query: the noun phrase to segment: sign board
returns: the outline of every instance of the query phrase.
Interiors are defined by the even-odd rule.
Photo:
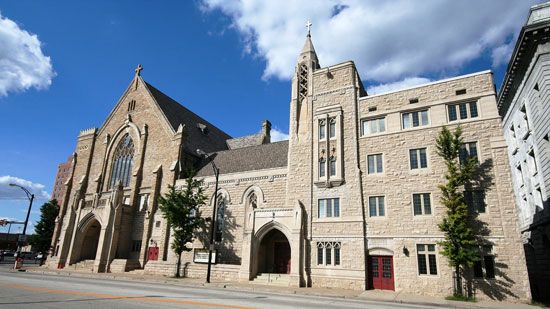
[[[196,263],[208,263],[209,253],[210,252],[206,249],[194,249],[193,261]],[[216,263],[216,259],[217,251],[213,249],[212,253],[212,257],[211,261],[214,265]]]

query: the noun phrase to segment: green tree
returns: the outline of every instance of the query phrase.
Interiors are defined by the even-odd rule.
[[[55,226],[55,221],[58,215],[59,211],[59,205],[55,199],[44,203],[41,207],[41,216],[35,227],[35,234],[29,238],[29,242],[32,246],[35,251],[47,254],[51,248],[52,238]]]
[[[202,182],[194,179],[194,173],[189,173],[185,187],[182,191],[178,191],[170,185],[169,192],[164,195],[159,197],[159,208],[163,214],[163,217],[167,220],[173,231],[173,236],[172,249],[178,255],[176,277],[180,277],[181,257],[182,252],[193,250],[186,245],[192,242],[197,231],[203,224],[203,220],[200,214],[200,207],[204,205],[206,198],[203,191]]]
[[[473,174],[476,168],[477,164],[476,158],[470,157],[464,162],[460,163],[459,156],[463,142],[461,128],[459,127],[453,132],[449,131],[446,127],[443,127],[436,140],[437,154],[443,158],[446,165],[447,171],[445,175],[446,183],[439,186],[442,193],[441,201],[447,209],[444,217],[442,221],[438,226],[445,236],[445,240],[438,243],[443,249],[442,254],[447,257],[450,265],[455,268],[456,284],[455,294],[462,295],[461,282],[461,268],[472,267],[475,262],[479,260],[478,242],[473,229],[471,225],[472,223],[467,205],[464,198],[463,188],[472,180]]]

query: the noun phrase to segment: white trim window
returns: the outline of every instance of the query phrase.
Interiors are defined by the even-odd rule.
[[[437,275],[437,262],[435,248],[435,244],[417,244],[417,255],[418,269],[419,275]]]
[[[326,137],[326,124],[324,119],[320,119],[322,120],[319,120],[319,140],[324,140]]]
[[[366,135],[378,133],[385,132],[385,117],[380,117],[382,118],[378,118],[362,120],[362,135],[364,136]]]
[[[338,161],[336,159],[333,155],[330,159],[329,157],[329,172],[330,176],[336,176],[337,172],[337,166],[336,162]]]
[[[373,154],[367,156],[367,160],[368,168],[367,170],[368,174],[372,174],[383,173],[383,155],[381,154]]]
[[[409,151],[410,167],[412,169],[416,169],[427,168],[428,164],[427,163],[427,153],[426,148],[419,148],[417,149],[410,149]]]
[[[319,161],[319,178],[323,178],[326,177],[326,160],[323,158],[322,157]]]
[[[340,265],[341,259],[340,253],[341,246],[341,242],[317,242],[317,265],[330,266],[336,266]]]
[[[429,120],[428,111],[426,108],[426,110],[422,110],[404,113],[402,113],[402,129],[406,129],[414,127],[425,126],[429,124]]]
[[[329,129],[328,131],[329,139],[333,139],[336,138],[336,118],[334,117],[330,118],[329,117],[328,123],[329,121],[328,129]]]
[[[471,118],[475,118],[479,116],[478,115],[477,102],[472,100],[472,102],[468,102],[456,104],[451,104],[447,106],[448,112],[449,122]]]
[[[413,212],[415,216],[422,215],[430,215],[432,214],[431,207],[431,198],[430,193],[416,193],[412,195],[413,197]]]
[[[381,216],[385,216],[385,197],[383,196],[373,196],[369,197],[369,216],[372,217]]]
[[[318,218],[339,217],[340,215],[340,209],[339,198],[329,198],[325,199],[319,199],[318,202]]]

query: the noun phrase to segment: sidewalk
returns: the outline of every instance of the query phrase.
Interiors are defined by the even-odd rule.
[[[441,298],[390,291],[374,290],[360,291],[343,289],[314,287],[306,288],[272,286],[243,282],[228,282],[219,281],[208,284],[204,282],[204,279],[184,278],[175,278],[158,275],[149,275],[125,273],[94,273],[69,270],[54,270],[43,267],[34,267],[26,270],[27,272],[44,274],[88,278],[95,278],[115,280],[122,280],[133,281],[138,280],[143,282],[160,283],[190,287],[207,287],[245,291],[264,292],[278,294],[289,294],[345,298],[362,300],[388,302],[413,304],[429,306],[437,306],[457,308],[494,308],[535,309],[539,307],[518,303],[483,301],[473,303],[467,302],[449,301]]]

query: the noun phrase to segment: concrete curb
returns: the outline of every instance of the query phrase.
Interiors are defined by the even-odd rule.
[[[190,288],[207,287],[218,289],[258,292],[285,295],[291,294],[314,297],[326,297],[361,300],[367,301],[417,305],[421,306],[425,306],[467,309],[496,308],[539,308],[530,305],[519,303],[491,302],[473,303],[469,303],[436,299],[439,301],[420,301],[413,299],[408,299],[407,296],[399,293],[392,298],[360,295],[365,291],[343,290],[337,290],[325,288],[297,288],[277,287],[248,283],[222,282],[213,282],[209,284],[193,279],[187,278],[179,278],[161,277],[153,275],[142,276],[138,275],[118,274],[114,274],[110,273],[104,274],[80,272],[60,270],[53,270],[36,267],[25,270],[30,273],[35,273],[45,275],[52,275],[82,278],[95,278],[122,281],[134,281],[137,279],[144,282],[169,284],[175,286],[182,286]],[[9,272],[15,272],[13,269]]]

